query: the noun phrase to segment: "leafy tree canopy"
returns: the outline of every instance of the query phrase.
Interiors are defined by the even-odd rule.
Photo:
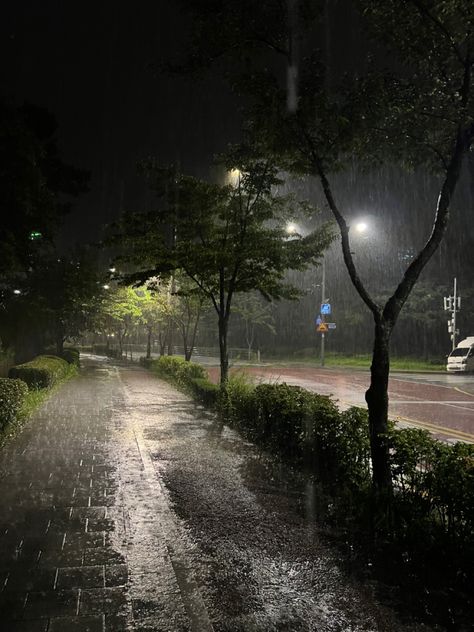
[[[64,163],[59,156],[56,138],[56,121],[50,113],[40,107],[29,105],[16,107],[0,102],[0,208],[2,220],[0,230],[0,275],[5,279],[14,273],[23,271],[31,265],[31,258],[38,250],[38,241],[50,243],[61,218],[70,208],[70,199],[87,190],[88,173]]]

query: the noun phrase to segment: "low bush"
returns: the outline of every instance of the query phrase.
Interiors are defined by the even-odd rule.
[[[0,430],[2,430],[9,424],[15,421],[18,417],[19,413],[28,393],[28,388],[25,382],[19,379],[0,378]]]
[[[211,382],[206,378],[191,378],[189,382],[190,389],[195,398],[206,407],[215,408],[218,400],[219,390],[219,386]]]
[[[80,366],[80,351],[72,347],[68,347],[63,349],[61,356],[68,364],[72,364],[78,367]]]
[[[204,368],[197,364],[187,361],[180,357],[176,356],[163,356],[150,362],[150,366],[151,370],[161,376],[170,379],[180,387],[186,389],[190,389],[190,381],[196,379],[207,379],[207,374]]]
[[[420,530],[426,531],[429,524],[431,533],[436,532],[447,537],[473,543],[474,527],[474,445],[459,443],[452,445],[442,443],[432,438],[427,431],[411,428],[390,431],[389,437],[391,448],[391,466],[395,489],[395,500],[397,527],[400,533],[409,538],[417,537]]]
[[[253,421],[255,416],[255,387],[244,373],[236,373],[230,376],[224,388],[219,387],[219,394],[217,404],[219,412],[225,421],[241,429],[245,429],[248,434],[253,425]]]
[[[153,361],[154,363],[154,358],[148,358],[143,356],[139,358],[139,364],[144,367],[148,369],[150,369],[152,366]]]
[[[69,370],[69,364],[64,360],[56,356],[43,355],[35,358],[29,362],[12,367],[9,371],[9,377],[21,379],[31,388],[37,389],[42,388],[48,388],[52,386],[59,380],[66,376]]]
[[[255,387],[241,374],[231,377],[219,397],[219,411],[229,422],[245,431],[246,435],[254,441],[279,454],[294,465],[299,465],[308,468],[331,486],[363,488],[368,486],[370,481],[370,452],[367,415],[364,410],[355,407],[341,413],[331,398],[312,393],[300,387],[284,384],[261,384]]]

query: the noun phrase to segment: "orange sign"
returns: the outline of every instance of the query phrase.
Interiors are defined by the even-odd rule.
[[[328,327],[326,323],[322,322],[317,327],[317,331],[323,333],[327,332],[328,331]]]

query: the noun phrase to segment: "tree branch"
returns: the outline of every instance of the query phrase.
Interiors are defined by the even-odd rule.
[[[437,17],[433,15],[422,1],[418,0],[411,0],[412,4],[418,9],[419,13],[423,15],[429,19],[446,38],[456,57],[462,66],[464,67],[464,60],[462,55],[456,44],[454,39],[446,27]]]

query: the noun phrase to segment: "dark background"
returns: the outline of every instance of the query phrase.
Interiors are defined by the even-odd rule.
[[[101,224],[112,221],[124,209],[140,209],[149,204],[146,188],[136,173],[136,162],[150,154],[164,162],[178,162],[183,170],[198,176],[206,176],[214,154],[224,149],[229,140],[238,138],[238,120],[237,109],[226,87],[215,75],[199,81],[169,77],[159,70],[160,65],[176,56],[186,36],[186,23],[175,2],[144,0],[134,3],[121,0],[92,2],[20,0],[3,4],[0,22],[1,96],[20,105],[25,101],[46,107],[57,117],[59,147],[64,161],[91,171],[90,192],[76,201],[72,214],[67,217],[61,239],[63,245],[75,240],[95,241],[101,236]]]

